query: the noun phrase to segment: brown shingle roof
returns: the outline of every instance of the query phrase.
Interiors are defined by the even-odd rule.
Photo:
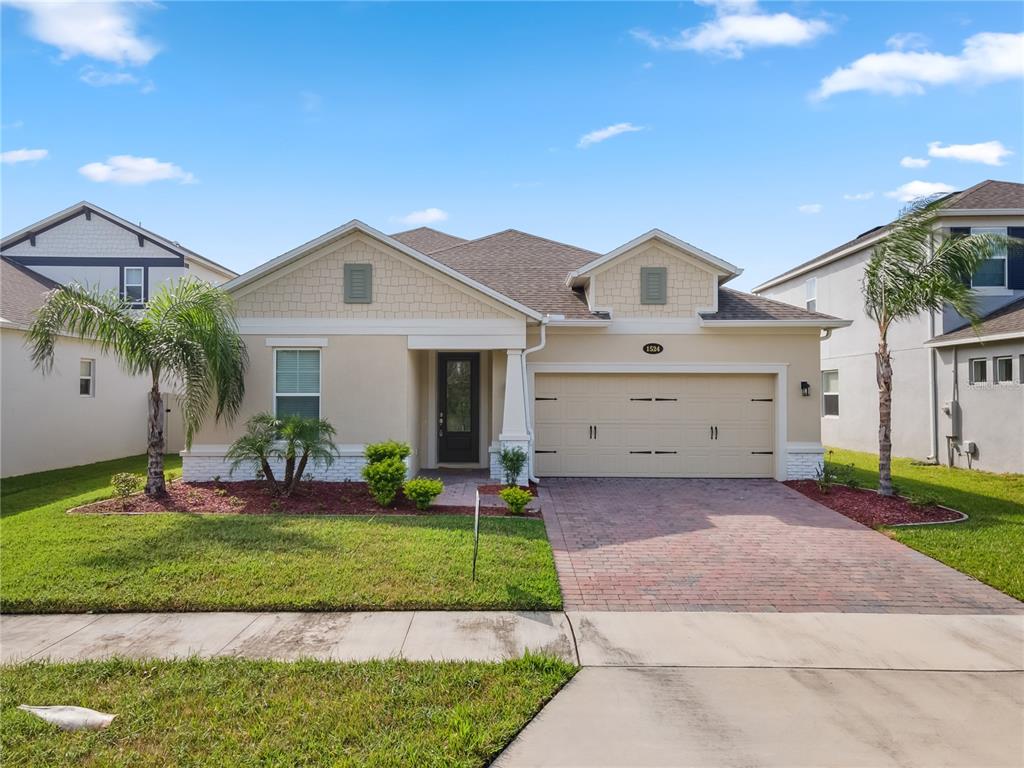
[[[724,287],[719,287],[718,311],[714,313],[702,313],[701,317],[705,320],[808,320],[835,321],[839,319],[822,313],[811,312],[792,305]]]
[[[935,337],[932,341],[959,341],[970,342],[980,337],[1016,333],[1024,334],[1024,298],[1021,298],[991,312],[983,317],[976,328],[969,325],[963,327]]]
[[[564,283],[568,273],[597,257],[597,253],[515,230],[511,229],[431,253],[431,257],[510,298],[538,311],[553,314],[563,314],[568,318],[593,317],[580,293],[573,290]]]
[[[951,195],[945,208],[963,210],[1008,209],[1019,209],[1024,208],[1024,184],[1012,182],[993,180],[987,180],[967,189]]]
[[[391,237],[423,254],[430,254],[436,251],[447,248],[467,242],[467,240],[429,227],[420,227],[391,235]]]
[[[5,257],[0,257],[0,312],[0,318],[17,326],[27,326],[33,321],[33,312],[42,305],[44,294],[51,290],[58,288],[59,284],[42,275],[16,263]]]

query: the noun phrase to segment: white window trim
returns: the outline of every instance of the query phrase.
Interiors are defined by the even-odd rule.
[[[1008,287],[1008,272],[1009,256],[1008,252],[1004,250],[1002,256],[994,257],[997,259],[1001,258],[1003,262],[1003,282],[1001,286],[973,286],[973,274],[971,281],[971,287],[974,292],[980,295],[1009,295],[1013,293]],[[971,234],[981,234],[985,233],[994,234],[1007,235],[1009,230],[1005,227],[971,227]]]
[[[95,397],[96,376],[96,360],[91,358],[80,358],[80,364],[79,387],[79,396],[85,398],[91,398]],[[88,379],[90,383],[90,390],[88,394],[81,394],[81,381],[84,379]],[[87,377],[81,375],[81,362],[88,362],[90,365],[90,375]]]
[[[126,266],[124,269],[123,290],[122,297],[125,301],[130,301],[134,304],[142,304],[146,302],[145,267],[137,266]],[[140,299],[137,301],[129,299],[127,290],[130,286],[140,288]],[[138,283],[129,283],[128,278],[129,270],[137,270],[142,274]]]
[[[811,277],[806,280],[804,285],[805,289],[805,310],[817,312],[817,288],[816,277]],[[809,306],[812,301],[816,305],[813,309]]]
[[[1004,385],[1014,383],[1013,368],[1013,355],[1000,355],[992,357],[993,376],[992,383],[996,385]],[[999,362],[1005,360],[1010,364],[1010,373],[1008,378],[1004,379],[999,379]]]
[[[970,358],[968,362],[969,368],[969,384],[973,386],[976,385],[986,385],[990,383],[988,379],[988,358]],[[975,376],[975,365],[979,363],[984,366],[985,374],[985,379],[981,381],[978,381]]]
[[[826,391],[824,384],[825,373],[835,372],[839,379],[839,373],[838,369],[827,369],[821,371],[821,398],[822,418],[833,419],[840,419],[840,414],[825,414],[825,395],[835,395],[840,406],[840,412],[841,414],[841,396],[839,391]]]
[[[319,387],[316,395],[318,399],[318,418],[323,418],[322,374],[323,354],[321,348],[299,347],[274,347],[273,352],[273,358],[272,373],[273,379],[271,388],[273,392],[272,413],[277,417],[277,405],[279,397],[306,397],[313,396],[313,393],[278,393],[276,388],[277,378],[277,353],[281,351],[318,351],[318,377]]]

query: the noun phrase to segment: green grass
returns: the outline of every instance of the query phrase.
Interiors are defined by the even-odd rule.
[[[899,494],[913,498],[935,502],[969,514],[970,520],[957,524],[885,529],[887,534],[907,545],[1024,601],[1024,476],[1011,474],[1000,475],[963,469],[917,464],[908,459],[893,459],[893,477]],[[855,477],[863,487],[878,488],[877,455],[836,449],[830,459],[838,464],[853,464]]]
[[[161,514],[141,516],[64,514],[69,508],[111,496],[110,475],[123,471],[145,472],[144,456],[4,480],[0,526],[0,603],[4,612],[392,609],[559,609],[562,597],[542,520],[482,518],[477,583],[471,580],[472,518],[465,516],[425,516],[325,517]],[[180,475],[180,458],[168,457],[169,474]]]
[[[231,659],[139,662],[120,660],[66,664],[33,663],[0,670],[0,742],[5,766],[201,766],[484,766],[574,674],[573,666],[550,658],[531,656],[502,663],[422,663],[395,660],[363,663],[300,662],[286,663]],[[15,708],[19,704],[71,703],[118,715],[105,731],[65,732]]]

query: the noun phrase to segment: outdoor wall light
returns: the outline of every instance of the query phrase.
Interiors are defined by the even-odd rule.
[[[810,396],[810,386],[809,382],[805,381],[801,381],[800,388],[802,396],[806,397]]]

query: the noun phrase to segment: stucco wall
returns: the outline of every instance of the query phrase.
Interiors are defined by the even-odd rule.
[[[591,299],[595,308],[612,310],[614,317],[693,317],[698,309],[706,309],[713,306],[716,277],[673,249],[656,243],[650,243],[638,248],[634,254],[624,254],[591,277]],[[640,276],[642,267],[664,267],[667,271],[667,303],[663,305],[646,305],[640,303]]]
[[[473,290],[395,250],[360,235],[355,235],[330,245],[240,290],[235,296],[238,317],[340,318],[489,319],[521,316],[480,296],[473,295]],[[372,304],[344,304],[343,272],[345,263],[368,263],[373,265]]]

